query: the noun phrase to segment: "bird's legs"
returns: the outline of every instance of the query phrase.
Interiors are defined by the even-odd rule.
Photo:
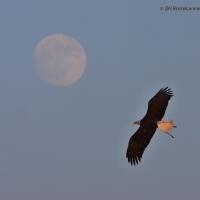
[[[174,139],[175,137],[171,134],[168,132],[164,132],[167,134],[172,138]]]

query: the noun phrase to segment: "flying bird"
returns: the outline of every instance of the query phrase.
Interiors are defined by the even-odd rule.
[[[140,126],[136,132],[131,137],[129,141],[129,142],[126,155],[127,158],[130,163],[135,165],[139,163],[140,162],[145,149],[147,147],[151,140],[157,128],[158,128],[163,132],[169,135],[173,138],[175,137],[168,132],[172,129],[176,127],[174,124],[173,120],[162,120],[168,105],[168,102],[173,95],[173,93],[171,89],[167,87],[166,88],[162,88],[158,91],[156,95],[152,97],[148,103],[148,108],[145,116],[140,120],[134,122],[134,124],[136,124],[140,125]]]

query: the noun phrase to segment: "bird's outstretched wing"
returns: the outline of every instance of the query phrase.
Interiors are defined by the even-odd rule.
[[[143,153],[145,149],[148,145],[151,139],[155,132],[157,127],[156,126],[152,126],[152,127],[147,129],[144,127],[140,126],[138,130],[136,131],[134,135],[132,135],[129,141],[129,142],[126,155],[127,158],[130,163],[135,165],[139,163],[141,160]]]
[[[152,97],[148,103],[148,109],[146,114],[143,120],[146,118],[151,119],[156,121],[160,121],[163,117],[165,113],[168,103],[168,102],[173,95],[173,93],[170,88],[166,87],[159,90],[156,95]]]

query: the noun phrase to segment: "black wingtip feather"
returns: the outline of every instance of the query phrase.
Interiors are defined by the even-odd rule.
[[[169,95],[171,98],[173,95],[173,93],[171,89],[167,87],[163,88],[161,88],[159,92],[163,93],[164,94]]]
[[[135,165],[134,166],[139,164],[141,161],[141,157],[137,156],[129,157],[127,156],[128,161],[131,165]]]

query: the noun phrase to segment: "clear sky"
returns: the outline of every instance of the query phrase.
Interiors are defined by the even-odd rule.
[[[1,26],[0,49],[1,54],[0,65],[0,168],[0,199],[5,200],[62,200],[93,199],[98,200],[107,199],[112,200],[131,199],[166,200],[170,199],[195,200],[199,199],[200,193],[200,159],[199,155],[200,139],[199,127],[200,77],[200,11],[179,11],[165,12],[160,10],[161,5],[185,5],[188,1],[181,1],[177,4],[173,1],[89,0],[39,0],[29,1],[25,0],[11,1],[2,0],[0,4],[0,22]],[[76,38],[83,46],[87,54],[87,66],[86,71],[80,81],[73,85],[66,87],[58,87],[49,85],[39,79],[35,69],[33,55],[35,46],[43,37],[56,33],[62,33]],[[131,125],[132,121],[141,118],[146,113],[147,102],[160,88],[166,86],[171,87],[175,94],[169,104],[165,117],[174,119],[178,128],[173,130],[174,140],[158,131],[145,151],[142,162],[136,167],[131,166],[125,158],[126,150],[129,138],[135,131],[137,127]],[[200,6],[199,1],[190,1],[190,5]]]

